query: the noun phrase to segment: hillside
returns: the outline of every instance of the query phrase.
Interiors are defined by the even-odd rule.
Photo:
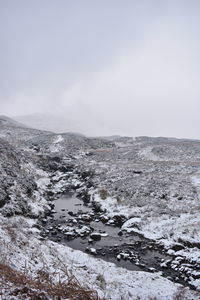
[[[135,138],[118,136],[90,138],[79,134],[71,133],[56,134],[52,132],[29,128],[1,115],[0,120],[0,236],[1,265],[6,265],[16,272],[29,272],[35,281],[41,269],[50,275],[57,274],[61,281],[67,280],[66,275],[75,276],[80,284],[80,288],[96,290],[99,296],[106,299],[159,299],[200,299],[200,234],[200,219],[199,215],[200,203],[200,141],[183,139],[140,137]],[[0,277],[5,287],[0,289],[3,299],[12,299],[13,293],[18,287],[16,283],[10,282],[10,289],[6,289],[5,278]],[[50,295],[43,285],[44,299],[52,299]],[[21,299],[20,293],[14,299]]]

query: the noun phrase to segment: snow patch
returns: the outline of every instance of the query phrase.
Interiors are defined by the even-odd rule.
[[[152,146],[149,146],[139,151],[138,154],[141,158],[152,161],[161,161],[163,160],[152,152],[153,148]]]

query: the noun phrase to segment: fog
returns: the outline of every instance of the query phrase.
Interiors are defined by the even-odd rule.
[[[12,117],[39,113],[41,118],[55,123],[55,131],[79,131],[87,135],[108,135],[117,134],[135,136],[143,135],[154,136],[164,136],[194,138],[200,139],[200,55],[200,1],[196,0],[139,1],[129,0],[121,1],[115,0],[88,1],[48,0],[0,0],[0,113]]]

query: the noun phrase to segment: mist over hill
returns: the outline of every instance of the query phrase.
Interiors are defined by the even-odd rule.
[[[104,123],[94,119],[92,115],[85,118],[85,120],[80,118],[78,115],[73,117],[67,114],[66,116],[62,114],[34,113],[34,114],[18,116],[13,117],[13,119],[24,124],[29,127],[44,130],[50,131],[58,133],[69,132],[75,132],[83,134],[88,136],[109,135],[113,134],[113,129],[106,125]]]

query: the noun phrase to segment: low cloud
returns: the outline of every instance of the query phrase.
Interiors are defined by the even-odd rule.
[[[200,4],[196,1],[170,1],[164,2],[156,1],[126,2],[127,6],[118,1],[101,1],[97,4],[90,1],[78,2],[78,6],[69,1],[60,1],[60,5],[53,1],[44,2],[38,1],[27,4],[26,0],[21,0],[13,7],[7,1],[0,13],[0,41],[4,47],[0,55],[0,62],[2,66],[0,73],[0,105],[1,113],[12,116],[35,113],[55,114],[57,119],[66,120],[66,131],[70,123],[70,130],[80,131],[88,135],[104,135],[117,134],[130,135],[173,136],[177,137],[200,138],[199,130],[200,90],[200,65],[199,54],[200,50],[199,33],[200,26],[199,13]]]
[[[168,35],[164,33],[164,27],[162,30],[155,32],[145,40],[143,44],[128,49],[122,52],[113,64],[92,75],[88,78],[80,80],[78,83],[67,89],[63,94],[61,104],[65,111],[68,112],[86,123],[92,121],[100,122],[115,133],[135,135],[163,135],[183,137],[185,136],[194,137],[198,135],[197,128],[198,112],[200,105],[198,100],[200,96],[200,87],[198,83],[199,74],[196,45],[188,36],[187,40],[189,44],[186,47],[184,37],[178,32],[168,31]],[[90,132],[93,134],[95,130],[95,124],[94,122]]]

